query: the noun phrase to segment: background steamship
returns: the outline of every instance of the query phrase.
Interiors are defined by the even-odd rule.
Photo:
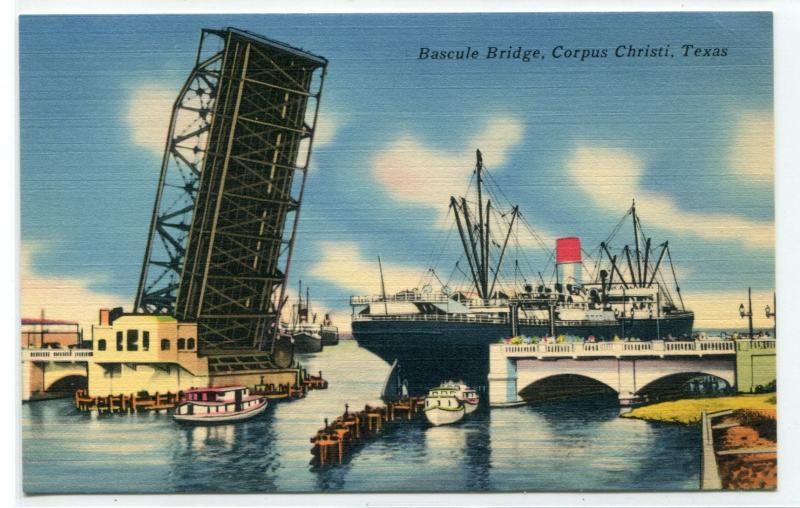
[[[585,253],[578,237],[559,238],[554,253],[524,219],[517,205],[498,211],[491,202],[501,202],[502,192],[493,182],[483,166],[481,152],[477,151],[474,194],[451,198],[450,203],[463,252],[453,271],[463,276],[463,289],[454,289],[449,282],[442,282],[433,267],[428,269],[428,284],[389,295],[351,297],[353,335],[360,345],[373,352],[389,363],[396,361],[410,393],[421,393],[445,378],[462,378],[472,386],[485,385],[488,369],[488,345],[515,332],[528,336],[594,336],[596,340],[611,340],[615,337],[648,340],[686,337],[692,334],[694,313],[684,307],[667,241],[654,247],[644,234],[634,203],[608,236],[593,253]],[[518,236],[523,227],[549,257],[553,269],[549,282],[537,271],[536,282],[529,281],[520,267],[523,248]],[[616,249],[612,246],[616,235],[627,225],[633,233],[633,243]],[[516,251],[517,259],[503,265],[511,251]],[[441,288],[435,292],[431,283],[435,280]],[[676,297],[669,290],[674,286]]]

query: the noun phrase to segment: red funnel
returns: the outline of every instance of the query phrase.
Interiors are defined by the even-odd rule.
[[[556,240],[556,262],[560,264],[563,263],[581,263],[581,253],[580,238],[576,237],[566,237],[564,238],[560,238]]]

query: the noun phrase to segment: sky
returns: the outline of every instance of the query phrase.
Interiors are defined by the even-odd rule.
[[[21,196],[21,268],[22,314],[74,319],[89,327],[100,306],[133,305],[153,205],[171,105],[192,67],[201,28],[239,27],[305,49],[330,60],[289,283],[293,289],[299,279],[311,287],[312,312],[332,312],[339,327],[349,329],[349,295],[379,293],[378,255],[383,261],[388,293],[416,286],[434,260],[439,277],[447,280],[460,253],[446,214],[450,195],[464,193],[472,173],[476,147],[500,190],[547,243],[561,236],[579,236],[588,252],[605,239],[635,198],[643,227],[656,245],[668,239],[686,306],[696,312],[696,328],[744,326],[737,309],[752,286],[756,327],[772,327],[762,308],[771,303],[774,285],[773,102],[772,21],[770,13],[514,14],[160,16],[22,17],[19,24]],[[488,47],[540,49],[545,58],[528,61],[484,58]],[[615,58],[612,52],[620,45],[657,48],[669,44],[673,57]],[[419,60],[421,46],[433,50],[478,49],[480,58],[469,60]],[[566,49],[607,48],[608,58],[555,58],[552,49],[560,46]],[[533,269],[548,272],[546,254],[529,241],[523,248]],[[701,48],[726,48],[726,56],[683,56],[683,44]]]

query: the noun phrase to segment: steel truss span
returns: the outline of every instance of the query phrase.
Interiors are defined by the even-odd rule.
[[[286,297],[286,275],[289,270],[327,61],[323,58],[239,29],[219,30],[203,29],[195,67],[175,102],[136,303],[137,312],[171,314],[182,320],[198,322],[199,350],[202,354],[252,349],[270,350],[277,333],[277,320]]]

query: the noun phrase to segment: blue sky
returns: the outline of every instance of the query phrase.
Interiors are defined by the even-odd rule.
[[[754,288],[758,305],[771,300],[774,277],[772,122],[773,95],[772,24],[770,13],[650,14],[376,15],[23,17],[20,21],[20,97],[23,314],[43,307],[54,317],[95,316],[97,305],[133,303],[157,183],[168,107],[191,69],[201,28],[235,26],[309,50],[330,60],[320,115],[320,131],[304,200],[291,287],[301,278],[310,285],[319,310],[332,310],[346,322],[348,295],[379,290],[376,256],[383,256],[390,291],[415,285],[448,234],[442,222],[450,194],[465,190],[477,147],[499,186],[543,237],[580,236],[589,251],[605,238],[634,197],[644,225],[656,244],[669,239],[684,295],[697,311],[700,324],[738,324],[736,308],[748,285]],[[419,48],[444,49],[507,47],[541,48],[546,58],[525,63],[518,60],[419,61]],[[552,47],[613,49],[622,44],[638,47],[670,45],[674,58],[608,58],[582,61],[552,58]],[[726,57],[682,57],[681,44],[728,48]],[[459,252],[452,241],[437,268],[446,278]],[[544,271],[545,256],[531,248],[530,262]]]

